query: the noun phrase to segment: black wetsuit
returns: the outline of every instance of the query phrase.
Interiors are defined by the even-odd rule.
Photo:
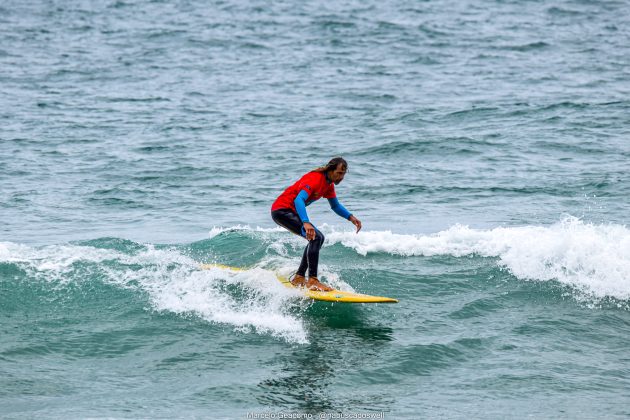
[[[309,242],[305,249],[297,274],[305,277],[307,268],[309,272],[309,277],[317,277],[319,253],[320,249],[324,242],[324,236],[319,230],[315,228],[315,238]],[[303,226],[298,214],[289,209],[279,209],[271,212],[272,219],[279,225],[287,229],[298,236],[305,237]]]

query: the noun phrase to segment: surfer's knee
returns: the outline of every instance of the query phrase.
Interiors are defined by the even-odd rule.
[[[325,237],[320,231],[316,229],[316,233],[314,241],[317,241],[319,245],[319,246],[323,245]]]

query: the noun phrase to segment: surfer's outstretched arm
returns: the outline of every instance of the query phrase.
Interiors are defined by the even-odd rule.
[[[355,225],[357,229],[357,233],[359,232],[362,226],[361,221],[353,215],[340,203],[336,197],[330,198],[328,200],[332,210],[337,214],[342,217],[348,220]]]
[[[329,198],[328,201],[332,210],[338,215],[344,218],[345,219],[349,219],[352,215],[339,201],[336,197],[332,198]]]

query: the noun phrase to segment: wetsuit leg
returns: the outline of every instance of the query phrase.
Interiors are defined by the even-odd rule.
[[[317,277],[319,251],[324,242],[324,236],[319,230],[315,229],[316,234],[315,239],[309,241],[305,249],[300,266],[298,269],[297,274],[304,276],[308,266],[309,276]],[[280,209],[271,212],[272,218],[277,224],[285,228],[295,234],[300,236],[305,237],[303,225],[296,212],[286,209]]]
[[[307,247],[306,245],[300,264],[300,265],[296,273],[296,274],[300,275],[304,277],[306,276],[306,271],[308,267],[308,250],[309,246],[307,243]]]
[[[325,236],[317,229],[315,229],[315,238],[308,243],[307,250],[307,256],[309,273],[309,277],[317,277],[318,266],[319,252],[324,242]]]

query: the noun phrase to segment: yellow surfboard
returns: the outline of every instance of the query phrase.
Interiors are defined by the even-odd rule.
[[[276,273],[277,278],[285,287],[297,290],[304,294],[306,296],[315,300],[331,302],[358,303],[397,303],[399,300],[388,297],[375,296],[337,290],[327,291],[315,291],[297,287],[292,284],[289,279]],[[210,269],[215,268],[226,269],[234,271],[246,271],[245,269],[218,264],[202,264],[200,269]]]

